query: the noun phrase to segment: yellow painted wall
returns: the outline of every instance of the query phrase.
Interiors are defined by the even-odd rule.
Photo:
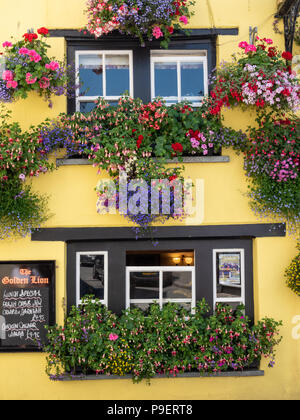
[[[107,380],[80,382],[50,382],[44,372],[46,356],[39,354],[0,354],[0,399],[123,399],[127,400],[142,399],[172,399],[300,399],[300,340],[293,339],[292,331],[295,326],[292,322],[294,316],[300,315],[299,298],[285,286],[283,273],[295,252],[295,238],[289,237],[283,238],[259,238],[254,241],[254,268],[255,314],[256,319],[268,316],[283,320],[282,334],[284,339],[278,350],[277,363],[273,369],[268,369],[264,361],[261,366],[265,371],[265,377],[243,378],[206,378],[154,379],[150,387],[143,383],[134,386],[130,380]],[[101,216],[96,213],[96,197],[94,189],[99,179],[96,169],[91,166],[63,166],[53,173],[41,176],[34,180],[34,189],[50,195],[51,210],[54,214],[45,227],[128,226],[121,216]],[[249,208],[245,194],[247,185],[243,170],[243,159],[231,150],[226,150],[224,154],[230,156],[230,163],[187,164],[185,174],[194,180],[200,178],[204,180],[205,190],[205,210],[203,224],[234,224],[259,222]],[[249,26],[257,26],[262,36],[271,37],[280,48],[284,48],[283,36],[273,34],[272,26],[276,0],[196,0],[196,14],[191,23],[191,27],[239,27],[239,36],[219,36],[218,41],[218,61],[229,59],[231,54],[236,51],[238,42],[248,39]],[[81,28],[86,22],[82,13],[86,0],[16,0],[12,2],[0,0],[0,43],[11,38],[19,39],[27,29],[45,26],[51,29]],[[65,243],[37,243],[27,239],[0,242],[0,260],[56,260],[57,270],[56,308],[58,321],[63,322],[62,302],[65,295],[66,250]],[[32,95],[26,101],[22,100],[11,106],[13,118],[25,128],[66,111],[66,98],[55,98],[52,111],[38,96]],[[246,114],[227,111],[225,115],[226,124],[235,128],[245,128],[254,117]],[[61,59],[66,52],[63,38],[50,38],[49,42],[53,56]]]

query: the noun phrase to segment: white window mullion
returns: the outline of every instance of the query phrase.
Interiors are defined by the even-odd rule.
[[[159,299],[160,307],[162,310],[163,302],[163,272],[161,269],[159,272]]]
[[[180,103],[181,99],[181,62],[179,59],[177,62],[177,82],[178,96],[178,100]]]
[[[103,75],[102,79],[103,87],[103,97],[106,98],[106,64],[105,62],[106,54],[104,54],[102,55],[103,69]]]

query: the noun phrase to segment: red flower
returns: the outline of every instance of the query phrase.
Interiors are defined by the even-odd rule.
[[[142,142],[144,138],[143,135],[139,135],[138,138],[137,142],[136,143],[138,150],[141,146]]]
[[[169,179],[170,182],[176,179],[177,179],[177,175],[172,175],[174,176],[170,176]]]
[[[271,57],[271,58],[276,56],[276,48],[274,47],[270,47],[268,50],[268,56]]]
[[[281,91],[282,95],[286,96],[290,96],[291,94],[290,90],[287,88],[285,88],[282,92]]]
[[[29,43],[33,42],[33,40],[38,38],[38,35],[34,33],[26,33],[22,36],[24,37],[26,41],[31,42]]]
[[[46,36],[44,35],[46,35],[50,32],[49,31],[47,28],[43,27],[42,27],[38,29],[37,32],[38,34]]]
[[[174,143],[173,145],[172,143],[172,148],[174,152],[180,152],[180,154],[183,150],[183,147],[181,143]]]
[[[172,26],[168,26],[167,29],[170,34],[172,34],[174,32],[174,28]]]
[[[286,51],[282,53],[282,58],[283,58],[288,61],[291,61],[293,58],[293,56],[290,52]]]

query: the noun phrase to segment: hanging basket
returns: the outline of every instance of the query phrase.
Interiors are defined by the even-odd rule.
[[[190,9],[194,2],[190,0],[129,0],[123,1],[117,0],[88,0],[87,5],[86,14],[88,18],[88,22],[85,30],[97,38],[116,30],[123,34],[135,37],[140,40],[141,45],[144,45],[145,41],[156,39],[161,41],[161,46],[167,48],[170,41],[171,34],[176,30],[183,29],[188,23],[190,18],[193,14]]]

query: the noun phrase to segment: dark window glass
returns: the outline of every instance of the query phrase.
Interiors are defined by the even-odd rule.
[[[130,299],[159,299],[159,273],[155,272],[130,272]]]
[[[80,255],[80,298],[86,295],[93,295],[97,298],[103,300],[104,298],[104,255],[94,255]]]
[[[163,272],[163,298],[186,299],[192,299],[192,272],[179,272]]]

